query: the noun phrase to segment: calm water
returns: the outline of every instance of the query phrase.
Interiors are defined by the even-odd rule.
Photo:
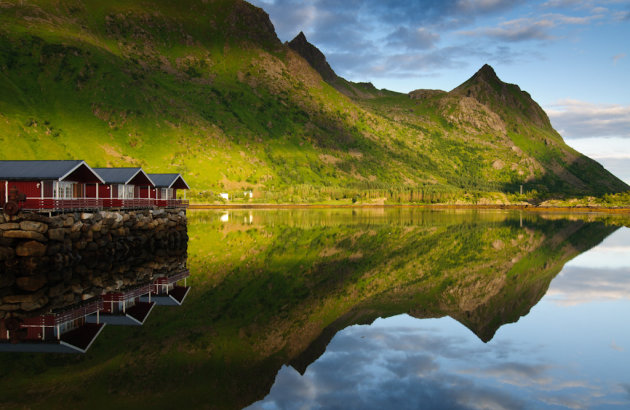
[[[38,355],[0,355],[0,403],[4,406],[60,407],[66,399],[97,408],[138,406],[169,407],[185,405],[206,408],[479,408],[630,408],[630,233],[628,217],[587,215],[541,215],[515,212],[429,211],[416,209],[338,210],[197,211],[189,213],[189,265],[193,290],[183,307],[156,309],[142,328],[107,327],[86,356]]]

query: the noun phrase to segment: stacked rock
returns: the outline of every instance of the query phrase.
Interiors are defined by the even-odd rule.
[[[149,210],[61,214],[49,217],[35,213],[22,213],[15,216],[0,215],[0,318],[34,316],[112,291],[150,282],[157,278],[185,267],[187,252],[187,217],[184,209]]]

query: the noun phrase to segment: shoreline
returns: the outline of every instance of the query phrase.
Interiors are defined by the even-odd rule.
[[[189,204],[189,210],[234,209],[323,209],[346,208],[360,209],[363,208],[419,208],[440,210],[457,209],[517,210],[535,212],[556,212],[579,213],[599,213],[630,214],[630,207],[587,207],[583,206],[571,207],[558,207],[526,205],[492,205],[486,204],[482,205],[464,204],[365,204],[270,204]]]

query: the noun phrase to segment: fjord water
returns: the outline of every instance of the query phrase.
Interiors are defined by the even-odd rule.
[[[624,408],[630,406],[630,251],[630,221],[627,216],[586,214],[582,215],[460,210],[435,211],[413,208],[189,211],[188,262],[192,292],[179,308],[157,307],[142,328],[107,327],[86,356],[38,355],[0,355],[0,407],[61,408],[69,399],[91,408],[132,407],[279,408]]]

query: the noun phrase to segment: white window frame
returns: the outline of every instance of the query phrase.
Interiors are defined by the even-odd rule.
[[[76,183],[65,181],[58,181],[56,185],[56,189],[54,192],[54,196],[58,199],[73,199],[73,187]]]

